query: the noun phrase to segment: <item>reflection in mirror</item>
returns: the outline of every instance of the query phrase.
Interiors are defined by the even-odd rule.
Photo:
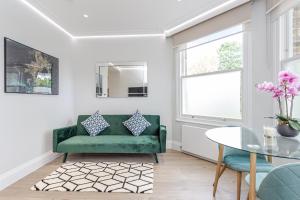
[[[96,69],[96,96],[99,97],[147,97],[148,95],[147,67],[147,64],[144,62],[138,62],[116,63],[111,62],[109,63],[105,63],[97,64]]]

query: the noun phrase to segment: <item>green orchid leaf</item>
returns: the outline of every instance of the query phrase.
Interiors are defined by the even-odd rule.
[[[289,126],[294,129],[298,131],[300,131],[300,125],[297,121],[289,120]]]
[[[288,119],[286,117],[278,115],[276,115],[277,119],[281,120],[282,121],[288,121]]]
[[[298,122],[299,124],[299,119],[294,118],[289,120],[292,120],[290,121]]]

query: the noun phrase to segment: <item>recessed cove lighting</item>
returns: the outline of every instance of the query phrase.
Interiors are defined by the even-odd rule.
[[[20,1],[51,24],[60,30],[73,39],[94,39],[127,38],[131,38],[154,37],[169,37],[177,33],[193,26],[226,11],[250,1],[251,0],[229,0],[222,4],[204,12],[195,17],[184,22],[176,26],[170,28],[161,33],[150,33],[128,34],[122,34],[100,35],[74,35],[69,32],[46,15],[37,8],[31,4],[26,0],[18,0]],[[88,14],[81,15],[85,18],[89,18]],[[177,2],[181,2],[184,0],[177,0]]]
[[[31,9],[36,13],[46,20],[53,25],[66,34],[70,37],[73,38],[72,34],[67,31],[62,27],[54,21],[39,10],[35,7],[25,0],[20,0],[21,2]]]
[[[159,33],[155,34],[133,34],[117,35],[99,35],[83,36],[73,36],[74,39],[98,39],[103,38],[101,39],[118,38],[131,38],[148,37],[165,37],[165,34],[163,33]]]

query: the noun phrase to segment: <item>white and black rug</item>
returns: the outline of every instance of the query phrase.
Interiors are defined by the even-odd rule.
[[[106,162],[101,162],[97,163],[91,162],[76,162],[74,163],[68,163],[64,164],[51,174],[32,186],[31,190],[40,191],[73,191],[86,192],[90,191],[99,192],[116,192],[139,193],[153,193],[153,163],[148,163]]]

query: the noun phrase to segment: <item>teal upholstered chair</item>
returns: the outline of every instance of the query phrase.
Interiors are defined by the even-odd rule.
[[[240,150],[228,147],[224,147],[223,159],[222,160],[223,165],[219,172],[216,173],[216,177],[215,178],[213,196],[215,196],[219,179],[227,167],[228,168],[234,170],[237,174],[237,200],[240,200],[241,188],[242,173],[245,172],[249,172],[250,170],[250,153],[245,151]],[[257,155],[257,164],[256,168],[257,172],[268,172],[272,169],[272,165],[271,164],[267,162],[266,157],[262,155]]]
[[[285,165],[275,168],[268,173],[257,173],[256,178],[256,190],[257,196],[262,200],[300,200],[300,163],[295,163],[293,164],[289,164]],[[245,179],[248,184],[250,178],[248,174]]]

